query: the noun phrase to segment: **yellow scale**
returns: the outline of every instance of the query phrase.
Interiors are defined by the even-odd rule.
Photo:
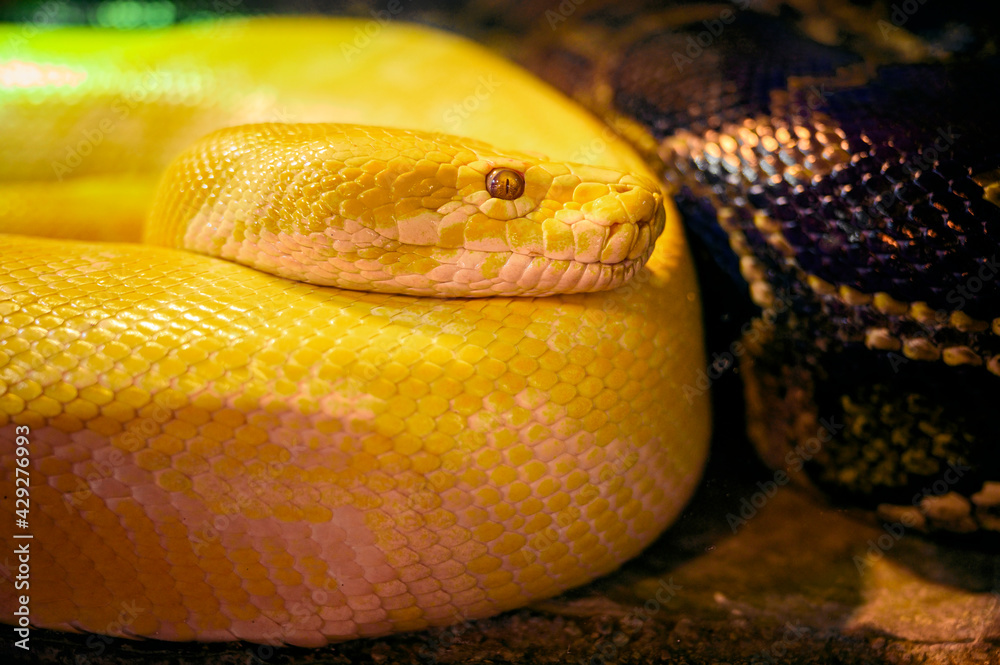
[[[4,470],[0,545],[5,553],[30,542],[30,589],[1,580],[0,615],[10,622],[26,598],[32,626],[174,640],[241,640],[307,645],[441,625],[511,609],[594,579],[636,554],[673,521],[696,486],[708,449],[708,401],[683,397],[704,364],[696,281],[677,217],[670,205],[651,259],[617,290],[543,297],[439,298],[345,290],[284,279],[226,260],[177,249],[136,244],[159,175],[172,157],[214,128],[253,122],[358,122],[464,136],[521,154],[631,172],[645,182],[657,180],[634,152],[588,115],[531,76],[467,41],[423,28],[370,21],[270,18],[219,21],[148,33],[60,29],[16,41],[20,26],[0,27],[0,231],[0,300],[0,461]],[[13,500],[19,468],[30,475],[29,526],[19,530]]]

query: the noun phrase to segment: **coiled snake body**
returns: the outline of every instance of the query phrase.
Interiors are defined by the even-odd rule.
[[[0,58],[0,244],[0,430],[5,522],[3,548],[13,551],[12,533],[32,534],[30,589],[17,590],[5,579],[0,608],[8,619],[28,594],[32,625],[128,636],[316,645],[484,616],[553,594],[611,570],[646,545],[675,518],[696,483],[707,450],[707,403],[682,398],[703,358],[695,282],[679,226],[642,161],[592,119],[514,67],[459,39],[403,25],[384,26],[360,49],[356,22],[265,19],[213,23],[137,37],[65,30],[40,35]],[[162,180],[142,245],[100,240],[136,241],[165,161],[183,151]],[[18,463],[27,450],[30,492],[18,493]],[[268,123],[274,121],[358,123],[394,128]]]
[[[948,538],[989,539],[1000,533],[1000,425],[993,413],[1000,388],[1000,281],[996,280],[1000,244],[1000,135],[996,130],[996,25],[983,15],[953,4],[921,5],[918,13],[902,13],[901,3],[784,0],[772,3],[632,3],[580,8],[554,32],[536,15],[524,15],[520,28],[535,34],[518,42],[518,59],[610,122],[638,123],[650,132],[690,234],[705,295],[708,344],[713,363],[691,395],[727,386],[734,366],[744,384],[749,434],[763,460],[801,485],[870,511],[884,524]],[[716,408],[729,422],[740,404],[734,400]]]

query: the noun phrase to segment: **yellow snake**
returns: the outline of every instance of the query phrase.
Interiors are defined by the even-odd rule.
[[[20,25],[0,28],[0,165],[0,454],[3,464],[1,545],[9,563],[0,594],[0,621],[17,623],[25,605],[31,626],[173,640],[240,640],[312,646],[483,617],[553,595],[613,570],[652,541],[676,517],[695,486],[707,453],[708,403],[683,397],[703,362],[696,284],[678,221],[640,157],[593,119],[529,75],[470,42],[425,28],[376,21],[267,18],[223,21],[139,34],[66,28],[25,37]],[[24,543],[30,548],[26,586],[14,584]]]

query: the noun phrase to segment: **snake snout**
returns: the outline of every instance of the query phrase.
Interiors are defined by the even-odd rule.
[[[661,193],[643,184],[609,184],[607,194],[597,197],[581,206],[580,211],[587,222],[601,228],[605,237],[596,259],[605,264],[614,264],[629,261],[644,261],[648,255],[652,244],[662,230],[663,210],[663,198]],[[576,256],[577,260],[584,260],[585,257]]]
[[[660,203],[658,195],[643,188],[631,187],[621,192],[612,191],[608,194],[595,199],[581,206],[581,210],[587,220],[602,226],[611,226],[615,224],[637,224],[648,223],[652,220],[656,207]]]

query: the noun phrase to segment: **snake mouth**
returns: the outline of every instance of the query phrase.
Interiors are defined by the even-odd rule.
[[[648,259],[656,239],[663,230],[665,219],[662,195],[643,188],[621,186],[619,190],[585,204],[578,210],[562,210],[556,213],[555,219],[568,225],[573,242],[561,242],[557,233],[545,234],[544,255],[549,258],[569,260],[584,264],[598,263],[608,265],[643,263]]]
[[[601,291],[617,288],[630,280],[645,264],[652,254],[657,239],[665,227],[666,215],[662,194],[645,188],[629,188],[624,194],[636,191],[635,197],[642,199],[641,204],[615,207],[610,201],[595,200],[590,209],[562,209],[546,223],[558,229],[552,233],[544,232],[544,250],[539,254],[511,254],[500,272],[501,280],[516,286],[514,295],[537,295]],[[619,189],[617,200],[622,201]]]
[[[610,227],[605,241],[601,249],[599,259],[600,263],[613,265],[627,261],[645,260],[648,256],[649,250],[655,239],[652,220],[644,220],[634,224],[616,224]],[[575,259],[580,262],[584,257],[576,255]]]

